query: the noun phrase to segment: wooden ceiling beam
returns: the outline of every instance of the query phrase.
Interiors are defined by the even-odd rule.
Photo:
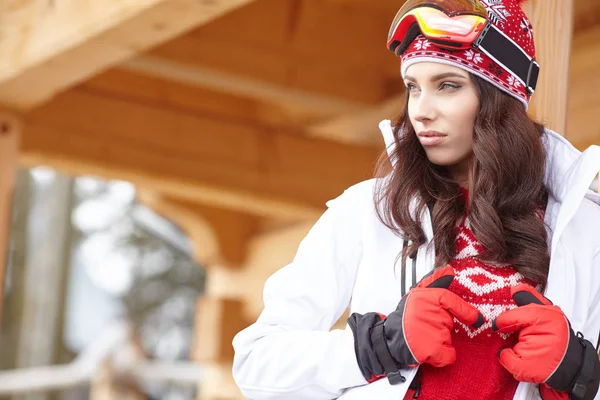
[[[149,56],[174,62],[200,72],[196,77],[217,71],[237,78],[244,77],[240,89],[226,83],[226,90],[245,90],[251,86],[253,92],[261,91],[247,82],[267,83],[267,88],[279,88],[275,93],[281,93],[281,87],[285,89],[283,98],[270,94],[264,101],[285,102],[290,96],[285,93],[292,93],[296,99],[307,93],[326,99],[342,99],[353,104],[373,106],[386,97],[386,86],[381,71],[386,59],[391,56],[384,48],[390,16],[383,16],[371,8],[353,7],[321,1],[307,0],[284,1],[278,0],[262,0],[253,2],[240,13],[231,13],[218,21],[160,46],[150,52]],[[206,83],[206,78],[196,80]]]
[[[306,131],[306,134],[311,137],[317,137],[347,143],[376,146],[383,147],[384,143],[380,132],[378,126],[381,120],[388,119],[394,120],[398,118],[404,106],[404,94],[400,94],[392,97],[378,105],[357,113],[351,113],[331,119],[327,121],[310,126]]]
[[[585,31],[592,28],[600,22],[600,3],[596,0],[577,0],[573,2],[574,4],[574,32],[577,33]]]
[[[218,265],[230,268],[240,268],[245,261],[248,241],[259,230],[258,219],[254,216],[239,212],[171,198],[144,191],[139,191],[138,200],[155,211],[177,224],[181,229],[185,231],[192,242],[194,257],[200,264],[206,267]]]
[[[226,119],[212,118],[180,110],[168,109],[155,104],[134,103],[89,90],[78,89],[65,92],[52,101],[26,115],[22,146],[22,161],[27,165],[45,164],[70,173],[99,175],[103,177],[125,179],[141,187],[179,198],[267,217],[294,219],[312,217],[321,213],[327,200],[338,195],[347,187],[370,176],[379,152],[375,149],[339,144],[251,126]]]
[[[86,80],[91,76],[154,46],[161,44],[198,26],[204,24],[254,0],[218,0],[210,1],[184,0],[148,0],[106,1],[84,0],[58,1],[34,0],[13,0],[0,6],[0,102],[11,108],[24,110],[38,105],[64,89]]]
[[[189,65],[154,56],[142,56],[126,62],[121,65],[123,69],[199,87],[215,90],[232,95],[239,96],[272,103],[283,103],[287,105],[317,112],[325,116],[364,111],[369,105],[337,96],[316,93],[270,82],[198,65]]]
[[[311,111],[295,109],[280,103],[267,103],[243,97],[231,95],[214,90],[207,89],[153,76],[141,74],[119,68],[114,68],[92,78],[84,83],[80,87],[132,102],[141,102],[167,108],[176,109],[213,118],[229,119],[259,127],[276,129],[303,126],[319,119],[319,111]],[[297,134],[302,134],[298,128]]]

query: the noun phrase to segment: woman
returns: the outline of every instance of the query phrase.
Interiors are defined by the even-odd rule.
[[[389,158],[380,159],[378,178],[357,184],[329,203],[328,208],[300,245],[294,261],[267,280],[264,293],[265,308],[257,322],[235,336],[234,378],[249,399],[541,399],[597,399],[600,364],[594,346],[600,334],[600,204],[595,177],[600,169],[600,147],[593,146],[581,154],[563,138],[529,119],[526,110],[538,76],[531,25],[515,0],[408,0],[393,22],[387,46],[402,58],[402,74],[407,90],[405,110],[393,129],[388,120],[379,124],[388,145]],[[351,313],[346,330],[329,330],[349,306]]]

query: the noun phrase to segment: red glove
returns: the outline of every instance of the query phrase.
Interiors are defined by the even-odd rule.
[[[452,345],[451,334],[454,324],[454,317],[468,325],[479,327],[484,323],[483,317],[476,308],[448,289],[454,278],[454,271],[452,267],[448,266],[436,270],[430,275],[422,279],[417,286],[406,294],[399,306],[404,305],[403,313],[399,314],[395,312],[389,315],[386,322],[386,336],[394,338],[396,333],[402,334],[407,345],[410,349],[410,354],[415,358],[408,363],[411,366],[427,363],[435,367],[442,367],[454,363],[456,359],[456,352]],[[392,340],[391,347],[395,347]]]
[[[403,297],[395,310],[387,317],[374,313],[361,314],[353,313],[348,322],[354,334],[357,359],[362,373],[369,382],[387,375],[392,384],[403,382],[404,377],[400,376],[399,369],[426,363],[440,368],[456,361],[456,352],[451,342],[451,333],[455,317],[466,324],[478,327],[484,323],[483,317],[476,308],[448,289],[454,278],[453,268],[448,266],[434,271]]]
[[[567,318],[560,308],[554,305],[530,285],[522,284],[511,288],[511,295],[519,307],[502,313],[493,323],[492,328],[502,333],[519,332],[519,342],[512,348],[501,349],[498,356],[500,363],[519,381],[540,384],[540,391],[543,399],[593,399],[598,389],[596,380],[598,373],[598,358],[592,344],[581,336],[574,333]]]
[[[545,384],[540,384],[539,387],[540,393],[540,397],[544,400],[570,400],[570,396],[568,393],[564,392],[560,392],[553,389],[549,387],[549,386]]]

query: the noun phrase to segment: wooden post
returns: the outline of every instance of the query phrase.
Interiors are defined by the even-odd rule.
[[[64,310],[64,302],[65,282],[68,280],[71,248],[71,222],[73,178],[58,174],[43,188],[38,188],[38,194],[31,199],[30,219],[36,223],[28,228],[25,264],[17,266],[24,269],[24,295],[19,317],[20,323],[17,346],[17,368],[24,368],[51,365],[55,363],[56,343],[63,343],[60,334],[62,328],[60,324]],[[24,400],[44,400],[49,398],[47,394],[37,394],[20,398]]]
[[[13,205],[11,215],[10,240],[11,246],[8,257],[10,261],[10,293],[5,293],[5,300],[3,306],[2,319],[3,323],[0,332],[0,370],[8,370],[17,368],[17,357],[20,338],[23,305],[26,297],[25,282],[25,263],[27,250],[29,213],[31,192],[31,175],[28,169],[20,169],[17,173],[16,183],[13,196]]]
[[[19,144],[20,130],[20,125],[19,120],[14,114],[0,110],[0,322],[1,316],[4,293],[5,278],[8,259],[7,259],[9,244],[11,212],[12,206],[12,199],[14,188],[16,182],[17,164],[18,166],[17,156]]]
[[[534,35],[536,43],[536,56],[541,68],[536,90],[531,103],[531,115],[551,129],[562,135],[566,134],[569,74],[573,28],[573,16],[574,8],[573,1],[557,0],[529,0],[524,9],[534,27]]]

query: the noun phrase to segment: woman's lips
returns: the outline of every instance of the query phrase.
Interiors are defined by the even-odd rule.
[[[447,136],[448,135],[437,134],[439,133],[423,133],[418,135],[418,137],[420,141],[423,146],[435,146],[440,144],[446,140]]]

